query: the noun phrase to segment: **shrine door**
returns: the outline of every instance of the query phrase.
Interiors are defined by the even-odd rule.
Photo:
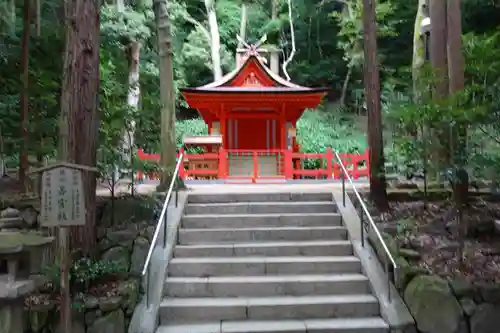
[[[280,136],[281,130],[279,126],[279,119],[244,118],[228,120],[227,129],[227,148],[229,152],[229,172],[230,176],[239,177],[249,177],[256,178],[278,176],[280,168],[279,166],[281,160],[279,151],[281,143]],[[257,168],[255,168],[255,161],[257,161]]]
[[[226,148],[230,150],[276,150],[281,149],[281,139],[280,135],[281,131],[279,119],[242,118],[244,119],[231,119],[227,121],[227,143]]]

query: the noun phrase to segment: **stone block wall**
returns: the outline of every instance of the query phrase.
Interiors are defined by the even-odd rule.
[[[474,285],[463,279],[447,280],[435,275],[432,275],[424,269],[411,264],[411,257],[417,254],[405,249],[398,249],[395,242],[389,234],[383,232],[383,237],[391,252],[397,259],[398,268],[395,284],[400,294],[415,320],[418,331],[422,333],[495,333],[500,331],[500,283],[485,285]],[[381,262],[385,262],[383,252],[372,234],[369,238]]]
[[[124,268],[117,280],[104,283],[107,290],[91,290],[88,294],[82,293],[73,296],[73,326],[72,333],[118,333],[127,332],[129,322],[135,308],[142,294],[141,289],[141,273],[153,236],[162,202],[150,197],[118,198],[112,203],[109,198],[98,207],[97,254],[97,259],[118,263]],[[37,333],[60,332],[57,295],[48,295],[43,292],[34,293],[24,300],[23,331],[27,333]],[[39,207],[31,204],[28,208],[23,202],[23,208],[19,209],[14,203],[3,210],[4,224],[0,223],[0,229],[38,229],[37,218]],[[8,325],[2,325],[3,319],[10,317],[11,308],[0,305],[0,333]],[[7,220],[6,215],[17,218]],[[104,286],[97,286],[94,288],[104,288]],[[15,333],[7,330],[6,333]]]

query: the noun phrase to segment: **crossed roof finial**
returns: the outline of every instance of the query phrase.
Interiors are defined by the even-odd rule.
[[[253,44],[249,44],[245,41],[238,35],[236,36],[238,41],[243,45],[246,50],[247,55],[250,56],[250,55],[257,56],[259,55],[259,50],[261,45],[266,41],[267,41],[267,34],[266,34],[260,38],[260,40]]]

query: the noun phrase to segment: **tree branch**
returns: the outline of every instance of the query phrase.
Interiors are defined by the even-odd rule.
[[[207,40],[210,44],[211,40],[211,37],[209,32],[207,28],[201,23],[195,19],[191,16],[190,15],[186,15],[184,18],[186,21],[190,23],[199,28],[207,39]]]
[[[484,126],[478,126],[478,127],[482,132],[493,140],[498,144],[500,144],[500,140],[489,133],[482,127]]]
[[[282,69],[288,81],[290,81],[290,77],[286,69],[288,65],[293,59],[294,56],[296,52],[295,36],[294,31],[293,21],[292,12],[292,4],[291,0],[288,0],[288,6],[289,22],[290,26],[291,34],[292,49],[290,54],[286,61],[282,64]]]

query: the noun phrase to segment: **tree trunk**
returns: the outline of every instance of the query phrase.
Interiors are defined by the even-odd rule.
[[[377,43],[376,36],[377,28],[376,23],[375,0],[363,0],[364,51],[364,57],[365,61],[364,72],[364,86],[368,117],[368,139],[369,151],[370,173],[370,195],[380,211],[387,211],[389,207],[386,189],[386,184],[384,164],[382,127],[380,92],[380,81],[377,54]]]
[[[118,12],[123,12],[125,9],[125,4],[124,0],[115,0],[115,5],[117,9]]]
[[[350,65],[349,64],[348,69],[342,88],[342,90],[340,100],[340,106],[344,107],[346,105],[346,101],[348,86],[352,75],[353,67],[354,66]]]
[[[288,15],[290,31],[291,39],[291,49],[290,53],[286,59],[284,61],[282,65],[282,70],[287,80],[290,81],[291,79],[287,71],[287,67],[288,65],[294,58],[296,51],[295,35],[294,22],[292,14],[292,4],[291,0],[287,0],[288,8]]]
[[[413,43],[412,73],[413,91],[414,101],[418,102],[422,93],[421,91],[423,88],[420,81],[421,75],[421,69],[425,62],[425,41],[421,29],[421,25],[424,18],[424,7],[426,3],[426,0],[418,0],[418,6],[417,13],[414,26]]]
[[[429,0],[430,20],[431,18],[432,26],[430,40],[430,58],[432,66],[436,72],[437,78],[434,89],[434,97],[437,99],[445,98],[448,94],[448,73],[446,57],[447,59],[447,41],[446,34],[447,36],[446,21],[446,1],[440,0]]]
[[[2,20],[0,20],[0,31],[14,35],[16,32],[16,0],[4,0],[0,7],[0,15],[3,15]]]
[[[160,95],[162,107],[161,114],[161,161],[162,175],[160,184],[157,191],[166,191],[170,184],[175,167],[176,161],[175,118],[175,94],[173,64],[172,40],[169,14],[167,8],[167,0],[155,0],[154,7],[155,18],[157,27],[158,43],[158,49],[160,61],[159,67],[160,73]]]
[[[240,30],[239,35],[241,39],[242,40],[238,42],[238,48],[243,48],[243,44],[242,41],[246,41],[247,20],[247,7],[245,3],[242,3],[241,7]]]
[[[132,41],[127,49],[128,54],[127,54],[129,65],[128,83],[129,87],[128,86],[127,105],[136,112],[139,106],[140,94],[140,88],[139,81],[140,77],[139,64],[141,44],[136,41]],[[125,161],[131,164],[132,160],[131,156],[133,152],[135,139],[135,114],[130,117],[130,123],[126,123],[126,130],[123,139],[123,150],[125,157]],[[130,172],[133,172],[132,168]]]
[[[220,38],[215,7],[215,0],[204,0],[205,5],[207,14],[210,33],[211,39],[211,48],[212,68],[214,80],[218,80],[222,78],[223,74],[220,56]]]
[[[35,20],[36,28],[36,37],[40,37],[41,35],[41,1],[43,0],[35,0],[36,12],[36,22]]]
[[[451,95],[456,94],[463,90],[465,82],[464,71],[464,61],[462,49],[462,38],[461,9],[460,1],[452,0],[447,0],[447,53],[449,84],[449,92]],[[457,134],[458,142],[455,142],[452,150],[457,149],[458,159],[455,159],[455,164],[464,165],[466,164],[465,158],[466,152],[465,153],[466,137],[466,124],[459,122],[454,130]]]
[[[462,120],[455,125],[453,132],[456,133],[457,142],[452,141],[452,149],[455,153],[453,162],[456,166],[455,186],[453,186],[453,194],[459,215],[458,220],[459,257],[463,263],[465,250],[465,238],[467,235],[467,224],[466,217],[462,214],[464,207],[468,204],[469,176],[465,168],[467,161],[466,143],[467,137],[467,126]],[[462,39],[461,8],[460,1],[454,0],[448,0],[447,3],[447,51],[449,82],[449,90],[450,94],[457,94],[464,89],[464,62],[462,50]]]
[[[464,89],[464,60],[462,50],[462,38],[461,9],[460,1],[454,0],[447,0],[447,29],[448,47],[447,52],[449,80],[449,89],[450,93],[454,93]]]
[[[430,39],[430,58],[434,73],[433,99],[437,102],[447,97],[449,89],[448,80],[447,55],[446,1],[442,0],[429,0],[429,7],[431,23],[432,25]],[[448,123],[434,125],[436,130],[433,136],[435,149],[432,158],[438,170],[437,178],[440,179],[439,171],[445,168],[451,164],[450,137],[450,128]]]
[[[73,163],[95,167],[99,121],[98,115],[99,77],[100,18],[99,14],[100,0],[67,0],[66,5],[66,41],[63,72],[63,79],[61,101],[60,158]],[[95,203],[96,197],[96,175],[91,172],[83,172],[83,180],[85,195],[86,223],[84,227],[72,228],[72,248],[81,248],[85,254],[90,255],[96,248],[96,227],[95,223],[96,217]]]
[[[21,62],[21,72],[22,88],[20,96],[21,129],[19,176],[19,181],[22,187],[22,191],[25,193],[28,189],[28,180],[26,174],[29,168],[28,161],[28,149],[29,103],[28,89],[29,87],[29,44],[31,33],[31,0],[24,0],[23,17],[22,49]]]
[[[3,135],[0,127],[0,181],[7,174],[7,170],[5,162],[5,155],[4,144]]]
[[[279,61],[279,56],[278,45],[274,45],[274,49],[270,51],[270,69],[275,73],[279,75],[280,74]],[[274,20],[273,21],[278,19],[278,0],[271,0],[271,20]]]

